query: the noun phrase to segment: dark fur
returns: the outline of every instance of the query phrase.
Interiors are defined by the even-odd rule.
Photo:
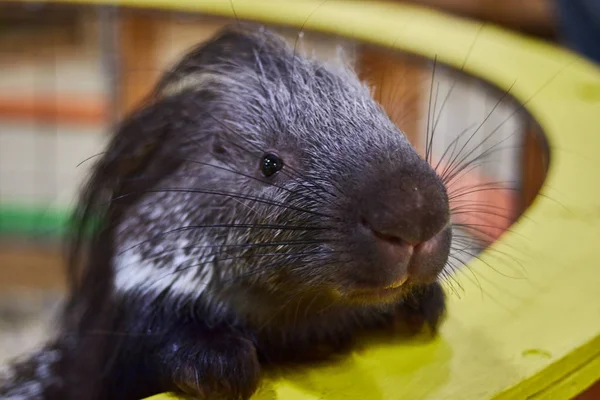
[[[390,327],[401,319],[416,329],[426,323],[435,328],[444,310],[444,296],[436,278],[446,263],[450,238],[448,200],[442,181],[418,154],[351,73],[333,70],[295,55],[280,39],[259,29],[237,28],[229,28],[191,53],[163,79],[147,103],[124,122],[97,166],[83,193],[75,219],[76,232],[71,243],[71,295],[65,310],[60,336],[53,345],[61,356],[52,361],[52,380],[40,376],[35,357],[21,364],[20,377],[8,381],[0,393],[6,397],[32,382],[41,382],[42,390],[31,399],[134,399],[165,391],[227,399],[248,399],[258,386],[262,368],[284,363],[319,359],[350,347],[358,332]],[[418,260],[418,269],[392,262],[383,242],[414,243],[428,240],[442,231],[439,249],[429,258]],[[410,279],[394,298],[363,298],[352,294],[392,283],[401,269],[410,271]],[[259,162],[266,150],[281,155],[285,168],[270,179],[260,175]],[[89,240],[85,233],[93,222],[97,229]],[[370,230],[382,233],[383,241],[374,238]]]

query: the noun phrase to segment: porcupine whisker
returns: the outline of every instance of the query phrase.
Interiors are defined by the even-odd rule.
[[[246,142],[255,148],[262,153],[265,151],[249,141],[225,123],[219,120],[209,113],[208,115],[216,122],[232,134]],[[304,175],[292,167],[288,165],[284,170],[280,171],[285,175],[296,178],[302,178]],[[251,154],[250,150],[249,150],[238,144],[232,141],[225,138],[229,143]],[[316,186],[324,192],[334,197],[338,197],[334,194],[319,185]],[[338,191],[342,190],[334,185]],[[320,196],[318,192],[313,193]],[[291,175],[290,171],[295,173]]]
[[[237,175],[242,176],[262,183],[266,183],[262,180],[249,174],[245,174],[241,172],[217,165],[194,160],[177,157],[172,157],[175,159],[187,162],[194,164],[203,165],[217,169],[233,173]],[[303,198],[307,200],[313,200],[319,204],[319,200],[309,196],[300,190],[293,190],[276,184],[272,182],[266,182],[269,185],[290,193],[299,195]],[[131,182],[156,179],[151,175],[144,176],[139,176],[132,178],[127,178],[122,181]],[[173,175],[173,178],[193,178],[196,176],[192,174],[180,174],[176,175]]]
[[[453,223],[453,226],[475,231],[476,232],[485,235],[493,240],[493,236],[492,236],[481,228],[492,228],[496,229],[499,228],[495,225],[485,224],[477,224],[469,223],[471,224],[457,223]],[[506,231],[516,235],[522,235],[515,231],[507,227]],[[524,240],[526,238],[523,236]]]
[[[455,79],[452,84],[445,96],[439,111],[437,115],[437,117],[435,117],[435,108],[434,111],[434,116],[435,120],[433,124],[432,130],[432,139],[437,128],[440,121],[445,107],[450,97],[453,92],[456,85],[458,81]],[[433,146],[433,138],[431,142],[431,146]],[[428,161],[431,162],[431,160]]]
[[[317,292],[312,298],[311,300],[306,307],[305,310],[304,318],[306,318],[310,309],[318,298],[323,295],[321,293]],[[297,310],[298,312],[298,306],[296,309],[296,313],[294,317],[294,327],[296,326],[298,319]]]
[[[456,197],[453,197],[452,202],[453,206],[449,211],[459,211],[462,209],[469,207],[476,207],[482,209],[493,211],[507,211],[506,208],[498,205],[492,204],[486,201],[482,201],[472,200],[468,198],[461,198],[465,194],[461,194]],[[511,190],[502,186],[498,186],[496,189]]]
[[[302,179],[306,175],[303,175],[292,167],[287,165],[286,168],[280,172],[283,174],[293,178],[298,178]],[[254,146],[253,144],[249,142],[241,135],[240,135],[231,128],[222,122],[219,121],[213,117],[213,119],[226,129],[231,133],[237,136],[241,139],[246,141],[250,144]],[[252,154],[248,149],[225,138],[229,143],[251,154]],[[337,197],[335,194],[327,190],[320,185],[316,185],[316,187],[325,193],[331,195],[329,196]],[[310,192],[316,195],[329,202],[329,200],[323,198],[321,193],[310,190]],[[309,188],[303,183],[301,183],[301,186],[308,190]],[[257,148],[262,154],[265,151],[259,148]],[[334,186],[339,192],[340,189]],[[294,171],[294,174],[290,173]]]
[[[485,245],[485,241],[467,234],[454,234],[453,236],[453,240],[456,244],[461,245],[461,244],[467,246],[481,248]]]
[[[453,238],[453,243],[450,249],[454,249],[454,247],[460,248],[465,247],[476,249],[477,251],[488,250],[489,243],[495,240],[496,238],[486,232],[475,232],[479,234],[482,238],[473,238],[473,231],[467,230],[467,234],[472,236],[466,236]]]
[[[451,215],[455,216],[458,215],[465,215],[478,214],[474,217],[486,222],[490,222],[491,221],[486,221],[485,217],[481,216],[483,215],[487,216],[498,217],[510,221],[513,219],[511,217],[505,214],[474,208],[467,208],[460,211],[451,211]]]
[[[464,165],[460,167],[456,174],[448,177],[441,177],[444,182],[447,182],[446,187],[451,191],[453,186],[457,185],[463,178],[469,176],[470,173],[476,171],[485,165],[489,165],[494,161],[490,160],[481,160],[475,159],[468,162]],[[508,181],[507,184],[516,184],[516,181]]]
[[[475,188],[482,188],[489,187],[495,184],[497,188],[510,188],[509,184],[510,185],[516,185],[516,181],[512,180],[495,180],[497,181],[482,182],[464,187],[457,190],[449,190],[451,191],[450,195],[454,195],[463,192],[461,191],[469,190]],[[450,189],[457,184],[458,180],[450,183],[446,187]]]
[[[181,159],[181,160],[195,164],[203,165],[213,167],[222,170],[234,173],[262,183],[264,181],[254,176],[230,169],[212,164],[193,160],[185,159]],[[303,194],[299,191],[295,191],[285,187],[276,184],[272,182],[268,182],[267,185],[273,186],[290,193],[297,194]],[[306,196],[308,195],[303,195],[304,199],[314,200],[322,204],[325,202]],[[331,205],[332,203],[327,199],[327,204]],[[323,198],[320,199],[323,200]]]
[[[432,162],[431,158],[433,155],[433,143],[435,131],[432,127],[429,141],[426,145],[427,148],[429,148],[428,155],[426,156],[426,160],[430,165]],[[440,84],[438,81],[436,85],[435,95],[433,101],[433,110],[431,118],[433,122],[436,112],[439,93]],[[435,71],[437,63],[437,59],[436,58],[433,70]],[[432,74],[432,87],[433,85],[434,74]],[[431,124],[431,122],[428,123]],[[429,114],[428,117],[429,119]]]
[[[250,255],[253,257],[258,256],[262,257],[275,256],[283,256],[288,257],[289,255],[296,256],[312,255],[323,254],[328,254],[326,255],[341,253],[340,251],[330,250],[324,250],[320,251],[301,252],[293,253],[282,252],[266,253],[254,253]]]
[[[242,135],[241,135],[228,125],[222,121],[218,119],[211,113],[207,113],[207,115],[222,127],[235,136],[247,143],[261,153],[264,153],[265,151],[255,144],[251,142]],[[283,174],[294,178],[298,178],[302,180],[305,176],[300,172],[288,165],[285,170],[281,171]],[[254,154],[250,150],[231,140],[224,138],[227,142],[236,147],[250,154]],[[334,197],[338,197],[335,194],[328,191],[323,187],[317,186],[320,190]],[[314,194],[329,202],[329,200],[322,197],[322,195],[318,192],[311,192]],[[305,187],[305,185],[301,182],[301,186]],[[341,190],[334,185],[333,185],[336,189]],[[295,173],[293,175],[290,171]]]
[[[461,198],[466,194],[461,194],[461,195],[452,199],[452,208],[450,208],[450,212],[459,211],[469,209],[474,209],[485,210],[493,212],[505,212],[510,210],[505,207],[499,206],[500,205],[491,204],[487,201],[472,200],[469,198]],[[496,190],[511,190],[504,187],[497,187]]]
[[[516,188],[505,186],[500,186],[502,185],[496,186],[486,187],[482,185],[481,187],[466,188],[455,195],[454,193],[449,196],[449,199],[453,201],[462,197],[471,195],[471,194],[483,192],[503,190],[510,191],[515,191],[519,190]],[[466,201],[468,200],[463,200]]]
[[[233,223],[229,224],[225,223],[220,223],[222,224],[188,225],[179,227],[159,233],[146,240],[139,242],[117,254],[118,255],[122,255],[123,253],[141,245],[149,242],[161,237],[174,233],[191,230],[222,228],[233,229],[255,229],[278,230],[310,231],[321,230],[326,230],[329,229],[324,227],[302,226],[269,224],[237,224]]]
[[[429,163],[430,154],[432,150],[430,143],[430,134],[431,112],[433,96],[433,84],[435,76],[437,61],[437,54],[434,55],[430,87],[429,93],[428,104],[427,118],[426,125],[426,151],[425,160]]]
[[[472,193],[471,190],[483,189],[486,190],[518,190],[518,184],[516,180],[496,181],[484,182],[466,185],[461,185],[461,179],[468,177],[469,172],[470,173],[477,170],[477,166],[470,166],[462,175],[454,178],[453,181],[446,185],[449,196],[454,200],[469,194]]]
[[[234,1],[233,0],[229,0],[230,6],[235,19],[238,26],[239,28],[240,24],[240,21],[237,14],[235,10],[234,3]]]
[[[305,245],[320,244],[324,242],[329,243],[335,242],[337,240],[323,239],[317,240],[306,240],[284,241],[261,242],[253,243],[229,244],[210,245],[194,246],[194,245],[179,247],[176,249],[189,249],[212,248],[231,248],[240,247],[244,248],[265,247],[290,246],[301,245]]]
[[[470,256],[477,259],[495,272],[504,277],[514,279],[525,279],[527,278],[522,276],[518,277],[507,275],[501,272],[496,268],[494,268],[491,264],[487,262],[479,256],[479,255],[469,251],[465,250],[461,250],[455,249],[459,252]]]
[[[370,90],[376,89],[378,87],[383,87],[384,80],[389,70],[390,64],[392,63],[387,63],[385,67],[386,68],[379,68],[380,70],[379,79],[379,83],[374,86],[369,86]],[[383,99],[383,90],[379,90],[378,99],[377,97],[377,101],[381,106]],[[398,38],[396,38],[390,48],[394,48],[398,40]],[[386,100],[390,100],[390,98],[394,98],[396,97],[390,95]],[[387,110],[383,110],[388,113],[391,111]],[[373,91],[372,93],[371,91],[372,95],[374,95]]]
[[[470,238],[466,238],[461,238],[456,240],[455,243],[459,246],[452,246],[451,249],[453,251],[464,249],[473,248],[473,244]]]
[[[93,155],[86,158],[77,164],[75,168],[77,168],[89,161],[100,156],[107,154],[106,150],[105,152],[104,150],[103,152],[97,153]]]
[[[502,150],[518,149],[521,146],[511,146],[497,147],[506,141],[512,138],[519,130],[515,130],[508,136],[501,141],[487,149],[479,155],[471,160],[466,160],[477,148],[472,149],[470,153],[461,161],[454,166],[455,171],[451,173],[450,177],[443,175],[442,179],[447,179],[449,183],[452,180],[467,168],[474,164],[477,161],[489,156]],[[495,129],[492,134],[497,132]]]
[[[490,222],[483,216],[492,216],[502,218],[511,222],[515,217],[510,209],[492,204],[487,201],[475,201],[464,197],[472,194],[490,191],[516,191],[517,189],[502,185],[494,186],[484,184],[480,185],[475,185],[473,187],[482,186],[474,189],[467,188],[456,193],[452,193],[449,197],[449,201],[455,205],[450,210],[450,214],[454,216],[461,215],[470,215],[484,222]],[[525,214],[522,218],[530,220]]]
[[[482,201],[472,200],[464,196],[469,196],[478,193],[495,192],[499,191],[508,192],[518,192],[518,189],[510,187],[497,186],[495,187],[487,187],[477,188],[463,192],[455,196],[452,196],[449,200],[453,203],[454,207],[451,208],[450,212],[457,211],[466,209],[470,206],[487,208],[488,210],[505,211],[509,212],[509,209],[500,206],[496,206],[487,202],[489,201]]]
[[[246,256],[249,258],[255,256],[277,256],[275,255],[284,256],[285,254],[286,258],[289,254],[302,254],[298,252],[296,253],[290,253],[281,251],[272,253],[248,253],[247,251],[255,248],[254,246],[250,246],[246,247],[240,247],[240,251],[244,252],[242,256]],[[167,257],[174,252],[179,251],[186,248],[187,247],[179,247],[172,249],[163,251],[156,255],[149,257],[144,258],[145,261],[151,261],[161,259]],[[228,251],[218,251],[206,254],[202,254],[202,257],[207,258],[223,254],[232,254]],[[326,241],[314,241],[315,244],[320,244],[327,243]],[[328,250],[325,254],[340,253],[332,250],[330,251]],[[125,266],[132,265],[136,263],[134,262],[130,264],[125,264]],[[263,246],[256,246],[256,248],[261,248]],[[316,254],[318,253],[306,253],[304,254]],[[219,248],[223,246],[221,246],[214,246]],[[241,259],[245,257],[240,256]],[[224,261],[222,258],[220,261]]]
[[[390,115],[394,121],[396,121],[397,126],[402,126],[405,118],[411,118],[420,112],[420,108],[418,104],[411,102],[410,108],[406,108],[407,103],[403,103],[402,109],[399,107],[392,108],[393,114]],[[391,89],[387,91],[388,96],[384,104],[393,104],[394,100],[398,98],[398,91],[402,90],[403,84],[393,85]],[[389,61],[385,66],[383,75],[381,75],[382,79],[380,84],[383,84],[384,75],[393,64]],[[401,36],[397,36],[394,40],[390,48],[395,48],[397,43]],[[403,76],[399,79],[405,80],[409,72],[408,70],[403,70]],[[408,22],[408,18],[403,24],[405,26]],[[383,91],[381,89],[380,94],[380,101]]]
[[[316,250],[303,252],[280,254],[278,253],[265,255],[265,257],[276,256],[285,256],[285,259],[280,262],[273,262],[267,266],[266,271],[274,269],[273,267],[284,266],[288,263],[287,255],[294,255],[295,258],[301,258],[307,256],[327,256],[334,254],[341,256],[347,255],[347,252],[339,250],[323,249],[325,250]],[[311,265],[304,265],[304,264],[288,269],[292,272],[305,270],[309,268],[312,269],[318,269],[321,265],[317,263],[324,261],[326,265],[331,265],[329,258],[322,260],[315,258],[310,258]],[[235,277],[245,278],[245,273],[242,274]],[[258,272],[265,272],[265,270],[255,271]],[[252,255],[247,258],[250,260]],[[254,271],[246,271],[251,273]]]
[[[456,271],[458,272],[456,273],[462,273],[463,276],[470,282],[476,285],[479,289],[480,295],[481,295],[481,299],[483,300],[485,299],[485,295],[488,295],[483,288],[481,282],[477,276],[477,274],[475,273],[469,268],[470,275],[464,272],[462,267]],[[460,290],[461,290],[463,294],[466,293],[465,289],[460,284]],[[459,281],[455,278],[453,278],[454,283]],[[459,299],[461,298],[460,294],[457,294]],[[475,278],[470,278],[472,277],[470,276],[471,275]]]
[[[570,61],[566,63],[542,85],[528,99],[521,103],[502,121],[493,129],[489,135],[485,138],[467,154],[466,158],[476,149],[480,147],[509,120],[519,112],[523,111],[526,105],[556,78],[569,66],[576,61]],[[504,93],[479,127],[469,139],[467,142],[468,143],[476,132],[480,129],[487,120],[491,114],[510,92],[516,82],[516,80]]]
[[[451,267],[454,272],[463,266],[469,265],[466,263],[461,259],[451,253],[447,262],[447,266]],[[456,263],[451,263],[450,260],[454,260],[455,262]]]
[[[170,276],[175,275],[187,270],[200,267],[206,265],[212,264],[216,262],[229,261],[233,261],[243,259],[278,257],[285,256],[286,260],[298,258],[302,258],[307,256],[340,253],[335,251],[327,250],[325,251],[319,251],[299,253],[290,253],[286,254],[282,253],[270,253],[259,255],[250,255],[252,256],[245,255],[215,259],[190,265],[176,267],[175,269],[164,274],[157,278],[154,282],[157,282]],[[231,278],[221,281],[221,283],[230,283],[250,277],[255,274],[264,273],[265,271],[261,269],[247,271]],[[291,271],[298,269],[304,269],[297,267],[290,270]]]
[[[502,95],[494,105],[489,113],[484,117],[482,121],[465,142],[457,154],[453,157],[442,175],[446,174],[448,169],[450,169],[450,174],[454,169],[454,165],[459,165],[475,151],[479,148],[497,132],[504,122],[508,121],[514,114],[512,112],[508,118],[488,135],[476,146],[467,153],[468,154],[459,160],[460,154],[466,149],[468,145],[478,132],[482,129],[485,124],[493,114],[499,105],[508,97],[516,82],[513,82],[508,89],[504,91]]]
[[[431,117],[431,104],[433,85],[435,77],[435,71],[437,67],[437,54],[434,55],[431,80],[427,120],[426,135],[426,162],[431,163],[433,140],[436,128],[446,103],[454,89],[457,80],[454,81],[444,101],[437,117],[435,117],[435,107],[434,110],[434,115]],[[459,71],[463,72],[467,62],[483,29],[488,24],[484,20],[480,25],[468,49]],[[435,119],[431,132],[431,138],[429,128],[430,122],[434,117]],[[437,101],[437,95],[436,97],[436,103]],[[435,169],[437,172],[437,167]]]
[[[300,27],[297,35],[295,41],[292,53],[292,71],[290,79],[291,79],[290,92],[292,99],[289,103],[290,107],[294,107],[295,103],[293,100],[295,95],[294,88],[295,87],[293,79],[295,75],[296,57],[297,46],[300,38],[303,35],[304,29],[309,20],[328,0],[323,0],[307,17]],[[332,186],[345,195],[345,194],[341,189],[335,182],[331,182]],[[294,110],[290,109],[290,112],[292,115]],[[295,171],[292,167],[291,170]],[[326,194],[328,192],[325,190]]]
[[[234,173],[238,175],[246,177],[257,181],[263,183],[263,180],[240,172],[223,167],[212,164],[197,161],[178,158],[178,159],[189,162],[208,166]],[[265,182],[269,185],[280,189],[289,193],[301,196],[303,199],[323,204],[323,203],[298,189],[294,190],[281,186],[275,184],[271,182]],[[144,176],[139,176],[128,178],[123,179],[124,182],[135,182],[147,180],[151,181],[157,177],[150,175],[146,175]],[[172,176],[176,179],[179,178],[193,178],[196,176],[192,174],[182,174],[181,173]]]
[[[226,250],[239,248],[241,251],[245,251],[248,255],[247,251],[257,248],[280,246],[283,245],[269,244],[264,244],[260,243],[254,244],[246,244],[238,245],[234,244],[230,245],[192,246],[177,247],[162,251],[159,253],[150,257],[145,257],[145,261],[151,261],[164,258],[177,251],[206,248],[211,248],[226,249]],[[279,243],[288,243],[287,246],[294,246],[312,244],[327,244],[332,242],[325,240],[320,240],[318,241],[314,240],[312,241],[282,242]],[[218,251],[212,253],[202,254],[202,257],[210,257],[222,254],[228,254],[228,251]],[[281,252],[270,254],[286,255],[290,253]],[[135,261],[130,264],[124,264],[126,266],[135,264]],[[257,253],[257,255],[267,255],[263,254]],[[124,254],[127,250],[122,251]]]
[[[291,293],[287,301],[277,308],[275,312],[260,325],[257,329],[258,332],[262,332],[272,321],[284,311],[285,311],[293,300],[298,300],[298,306],[300,305],[301,295],[306,295],[306,293]],[[309,308],[320,295],[321,297],[321,293],[317,292],[313,297],[309,306]],[[319,311],[320,314],[334,306],[334,303],[333,303]],[[297,319],[297,315],[298,307],[296,309],[296,314],[294,317],[294,326]],[[304,310],[308,312],[308,307]]]
[[[517,264],[520,268],[519,268],[524,275],[527,276],[527,272],[523,265],[523,260],[520,259],[513,255],[495,248],[491,248],[486,250],[488,256],[494,256],[501,257],[499,256],[505,257],[509,259],[513,262]],[[467,246],[460,249],[456,248],[452,248],[453,251],[465,252],[468,250],[473,250],[472,246]]]
[[[269,99],[268,104],[271,110],[271,112],[276,113],[275,100],[271,92],[265,87],[264,80],[266,79],[266,75],[263,64],[259,56],[263,50],[264,42],[259,49],[253,49],[253,53],[256,65],[259,71],[255,71],[256,76],[264,96]],[[282,132],[284,128],[280,120],[274,119],[269,122],[273,122],[277,125],[271,128]]]
[[[277,317],[289,306],[292,301],[297,299],[299,303],[301,299],[300,295],[297,293],[292,293],[287,300],[272,313],[270,317],[265,320],[261,325],[256,328],[257,332],[261,332]]]
[[[465,212],[456,212],[451,214],[452,216],[469,215],[471,213],[476,214],[472,218],[476,219],[479,222],[487,223],[492,224],[492,222],[489,218],[493,217],[496,218],[501,218],[509,223],[514,219],[504,214],[502,214],[477,210],[469,210]]]
[[[452,248],[451,249],[451,253],[456,256],[463,254],[461,250],[473,250],[477,252],[481,252],[481,248],[472,246],[470,243],[462,243],[461,241],[460,246],[456,246]],[[463,262],[464,264],[468,264],[468,262],[464,261]]]
[[[495,236],[491,234],[483,228],[498,228],[494,225],[478,224],[467,224],[453,223],[453,227],[461,228],[465,230],[470,233],[478,234],[484,237],[488,240],[492,241],[497,240]],[[510,232],[510,228],[505,230]]]
[[[521,260],[515,256],[497,249],[486,249],[488,256],[494,256],[501,257],[509,259],[513,262],[518,265],[521,271],[526,277],[527,272],[523,266],[522,260]],[[481,251],[482,248],[478,246],[477,247],[473,247],[468,243],[459,248],[457,247],[452,247],[451,251],[455,253],[460,253],[469,255],[474,257],[475,255],[473,252],[472,254],[470,250]]]
[[[466,266],[464,262],[459,258],[451,254],[450,254],[446,263],[443,271],[441,276],[446,279],[454,279],[454,273],[459,270],[464,266]]]
[[[191,188],[187,189],[183,188],[166,188],[162,189],[152,189],[123,194],[113,198],[109,201],[111,202],[128,197],[134,194],[157,193],[193,193],[210,194],[218,196],[223,196],[254,201],[296,211],[333,219],[333,217],[319,212],[309,210],[294,206],[290,206],[282,203],[264,198],[258,197],[236,192],[225,192],[213,190],[206,190],[195,188]]]
[[[294,99],[295,91],[294,93],[295,83],[292,78],[295,76],[295,71],[297,55],[296,54],[298,43],[301,37],[303,36],[305,27],[310,19],[328,0],[324,0],[320,3],[314,8],[303,22],[300,27],[295,40],[291,57],[292,57],[292,71],[290,81],[290,92],[292,100],[288,103],[291,108],[295,105]],[[289,111],[292,115],[295,110],[291,109]]]
[[[438,172],[438,169],[444,160],[447,155],[451,158],[454,154],[458,145],[460,139],[476,126],[477,126],[477,123],[473,123],[466,128],[461,131],[450,143],[446,148],[442,155],[436,164],[434,168],[435,171]],[[449,155],[448,152],[451,148],[453,150]]]
[[[512,138],[519,130],[518,129],[514,131],[500,142],[487,149],[472,159],[460,163],[455,166],[447,166],[441,175],[442,180],[449,183],[452,181],[463,172],[469,172],[490,162],[491,160],[486,160],[485,158],[505,150],[519,150],[522,146],[514,145],[498,147],[504,142]],[[456,167],[458,170],[452,173],[452,175],[448,176],[449,172],[448,169]]]
[[[455,295],[459,300],[461,297],[455,286],[456,280],[454,276],[450,273],[443,271],[440,275],[440,284],[445,287],[450,291],[450,295]],[[452,272],[456,271],[451,267],[449,267],[449,263],[445,264]],[[462,290],[464,294],[464,289],[462,289]]]
[[[450,161],[443,170],[441,176],[446,177],[452,174],[456,168],[460,168],[467,160],[471,154],[472,154],[491,138],[499,130],[501,126],[499,126],[495,129],[476,146],[469,150],[469,151],[465,156],[460,159],[462,151],[464,151],[470,141],[479,131],[501,103],[502,99],[500,99],[495,105],[493,109],[486,116],[463,145],[461,149],[455,154],[456,146],[454,147],[450,156]],[[462,135],[467,133],[471,128],[470,128],[462,132],[453,142],[458,143],[458,139],[462,137]],[[508,96],[508,91],[504,93]],[[510,136],[504,139],[507,140]],[[508,119],[504,120],[508,122]]]
[[[509,209],[501,206],[497,206],[484,201],[475,201],[468,199],[460,199],[458,200],[453,200],[453,206],[450,210],[451,216],[455,211],[459,212],[463,210],[469,210],[473,211],[477,210],[495,212],[508,212]]]
[[[264,229],[306,231],[312,231],[321,230],[325,231],[331,229],[326,226],[287,225],[273,224],[250,224],[232,223],[230,224],[219,224],[191,225],[183,226],[159,233],[146,240],[137,243],[119,252],[117,255],[122,255],[144,244],[173,233],[177,233],[187,231],[191,231],[203,229],[228,229],[232,228],[241,229]],[[329,243],[334,242],[334,240],[323,238],[321,242],[326,241]],[[185,246],[189,248],[199,248],[203,246]],[[224,245],[215,245],[213,246],[204,246],[206,247],[221,247]],[[247,244],[249,245],[259,247],[255,244]],[[290,242],[278,242],[281,243],[292,243]]]
[[[445,274],[444,278],[448,279],[447,283],[451,283],[456,284],[462,293],[465,293],[465,289],[460,283],[454,275],[456,273],[462,273],[465,278],[471,282],[477,285],[483,295],[484,292],[483,287],[476,272],[472,270],[468,263],[466,264],[456,257],[450,256],[448,261],[448,265],[451,265],[451,269],[453,274]],[[457,291],[456,293],[459,297],[460,296]]]
[[[449,194],[449,200],[453,200],[453,204],[459,202],[463,203],[467,201],[472,202],[471,204],[486,204],[486,203],[468,199],[463,198],[479,191],[485,192],[488,191],[514,191],[518,190],[516,181],[495,181],[488,183],[480,183],[466,186],[455,189],[451,187],[458,184],[459,180],[457,180],[447,187]]]
[[[436,106],[434,104],[433,115],[430,120],[434,120],[431,132],[431,137],[427,142],[428,156],[427,161],[431,162],[433,142],[435,131],[437,127],[446,104],[456,85],[457,81],[456,78],[445,97],[437,117],[435,115]],[[461,66],[460,70],[462,73],[467,62],[483,28],[486,24],[484,21],[480,26],[469,48]],[[430,102],[431,100],[431,93],[435,76],[435,71],[437,67],[437,54],[434,58],[433,67],[434,72],[432,74],[430,93]],[[429,105],[428,110],[428,120],[427,129],[429,132],[430,116],[431,107]],[[436,97],[435,104],[437,104],[437,93],[439,90],[439,81],[438,84],[438,89],[436,92]]]
[[[519,258],[514,254],[508,253],[496,247],[485,248],[487,254],[500,257],[501,256],[509,258],[520,266],[523,272],[525,272],[522,264],[523,260]],[[464,237],[456,239],[457,244],[464,244],[464,246],[460,248],[463,250],[469,250],[467,249],[476,250],[480,250],[484,249],[478,245],[473,247],[473,243],[469,241],[469,238]],[[458,250],[458,248],[450,247],[454,250]],[[514,253],[518,253],[519,251],[515,249]]]
[[[231,244],[197,246],[193,245],[177,247],[162,251],[154,256],[146,258],[149,261],[161,258],[172,253],[183,250],[193,250],[217,248],[230,249],[240,248],[241,249],[249,249],[269,247],[288,246],[295,246],[310,245],[336,243],[336,240],[321,239],[319,240],[307,240],[271,242],[257,243]],[[123,250],[124,254],[127,250]]]
[[[471,235],[466,234],[464,235],[456,235],[452,237],[454,242],[450,249],[455,247],[460,248],[470,248],[480,250],[484,249],[487,245],[486,241],[482,239],[474,237]]]

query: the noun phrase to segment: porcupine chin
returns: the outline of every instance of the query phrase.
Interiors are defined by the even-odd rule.
[[[444,294],[437,280],[448,262],[452,234],[448,198],[443,181],[416,151],[371,96],[368,88],[348,69],[335,69],[297,55],[283,40],[259,26],[240,24],[227,28],[191,52],[163,78],[147,103],[126,119],[95,166],[74,217],[76,232],[71,242],[70,293],[58,338],[32,357],[16,365],[0,391],[3,399],[137,399],[168,390],[200,398],[246,399],[257,389],[262,369],[281,363],[319,359],[348,348],[358,333],[396,325],[399,318],[413,328],[428,324],[435,330],[444,313]],[[88,242],[85,232],[93,221],[98,228]]]

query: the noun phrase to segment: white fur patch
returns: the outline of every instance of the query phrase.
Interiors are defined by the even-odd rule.
[[[212,85],[219,82],[230,85],[239,83],[229,77],[219,74],[207,72],[202,73],[196,73],[185,76],[169,84],[162,90],[161,95],[165,97],[169,97],[177,95],[188,90],[198,90],[204,87]]]
[[[213,257],[203,257],[199,259],[195,256],[188,256],[181,250],[171,254],[175,256],[170,265],[162,265],[159,259],[143,260],[139,251],[132,249],[116,257],[115,264],[115,286],[118,291],[125,292],[157,293],[168,290],[170,295],[190,295],[196,297],[202,294],[206,289],[212,277],[213,269],[211,262]],[[198,246],[202,246],[201,242]]]

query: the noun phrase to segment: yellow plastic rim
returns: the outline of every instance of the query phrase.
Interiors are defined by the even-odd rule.
[[[267,379],[255,398],[291,400],[342,399],[569,399],[600,378],[600,248],[597,244],[600,234],[600,69],[564,50],[490,26],[451,17],[429,10],[397,4],[360,1],[339,1],[233,0],[233,7],[238,18],[300,27],[348,37],[433,58],[506,89],[523,104],[544,130],[552,152],[552,164],[542,192],[533,205],[502,239],[455,277],[461,295],[449,298],[449,317],[436,340],[425,343],[382,344],[367,349],[339,364],[305,370],[276,380]],[[63,0],[72,4],[111,4],[135,7],[198,12],[203,14],[234,17],[230,0],[131,0],[127,1]],[[165,394],[152,399],[168,399]]]

